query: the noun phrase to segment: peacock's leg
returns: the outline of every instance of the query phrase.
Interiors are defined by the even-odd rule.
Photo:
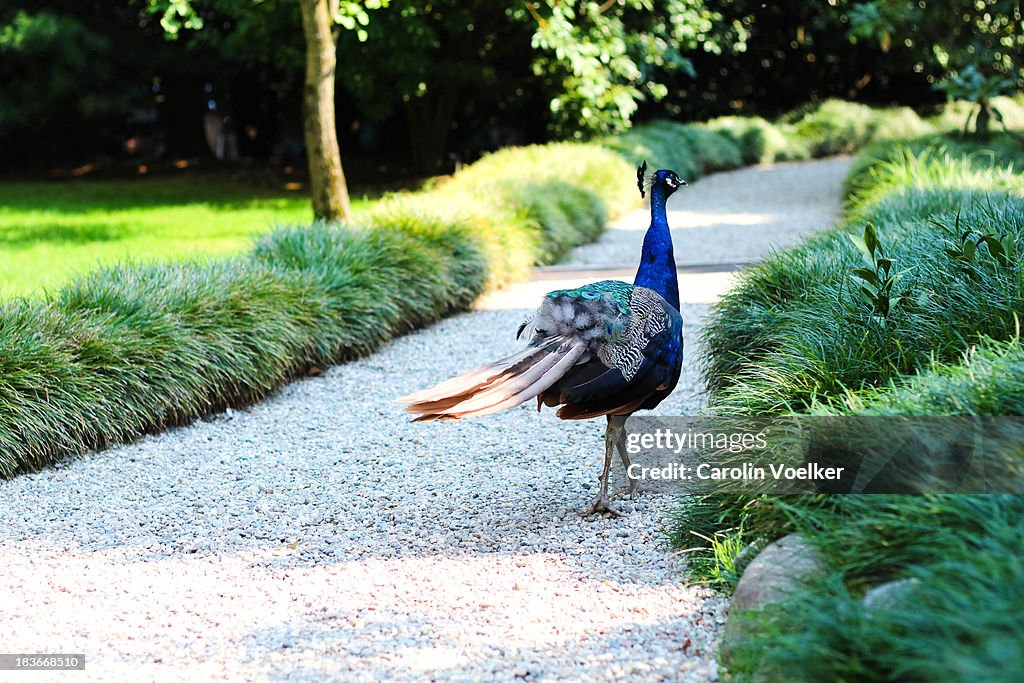
[[[614,419],[616,432],[615,439],[615,446],[618,451],[621,461],[625,469],[628,482],[626,487],[612,495],[612,499],[625,495],[628,495],[631,499],[635,494],[637,486],[637,481],[630,474],[631,462],[626,449],[626,434],[625,425],[629,415],[622,416],[609,416],[610,425]]]
[[[613,452],[616,444],[617,435],[613,426],[613,418],[609,415],[605,438],[605,452],[604,467],[599,479],[600,487],[598,496],[584,512],[584,516],[599,513],[608,513],[614,516],[621,516],[620,512],[611,506],[607,490]]]

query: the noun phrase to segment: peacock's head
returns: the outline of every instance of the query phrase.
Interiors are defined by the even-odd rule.
[[[648,174],[646,160],[637,168],[637,182],[642,198],[647,190],[652,190],[656,187],[661,187],[665,199],[681,187],[687,186],[687,182],[681,179],[673,170],[663,169]]]

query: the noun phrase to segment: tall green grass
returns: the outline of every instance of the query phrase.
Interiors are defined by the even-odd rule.
[[[715,308],[704,337],[710,351],[704,367],[716,412],[766,414],[797,412],[831,415],[1024,415],[1024,354],[1020,339],[1020,319],[1024,311],[1024,282],[1018,245],[1024,232],[1024,200],[1020,172],[1021,148],[1003,135],[979,143],[932,136],[867,148],[848,178],[848,216],[844,224],[756,267]],[[755,615],[732,617],[754,622],[753,634],[733,648],[727,665],[733,680],[899,680],[932,681],[1014,680],[1024,664],[1024,634],[1018,614],[1024,606],[1024,565],[1018,560],[1024,536],[1024,508],[1018,496],[829,496],[787,497],[716,496],[683,502],[677,513],[673,542],[691,549],[697,578],[729,589],[742,573],[736,548],[758,548],[787,533],[799,531],[817,548],[828,568],[825,577],[793,594],[786,602]],[[849,235],[859,235],[870,221],[894,267],[905,271],[900,302],[885,316],[865,303],[854,270],[869,266]],[[904,579],[889,600],[869,608],[862,599],[874,586]]]
[[[1024,601],[1024,560],[1018,551],[1024,538],[1024,506],[1019,496],[836,496],[830,504],[815,507],[779,502],[831,568],[817,587],[800,591],[756,617],[756,635],[738,644],[727,665],[733,680],[849,681],[906,680],[936,682],[1015,681],[1024,666],[1024,624],[1019,617]],[[888,598],[867,606],[863,599],[871,587],[892,581],[903,581]]]
[[[548,261],[600,232],[609,211],[623,211],[630,201],[633,167],[611,151],[578,145],[556,145],[496,153],[432,192],[386,197],[364,214],[359,226],[317,224],[277,229],[259,240],[249,253],[222,260],[129,263],[103,268],[76,280],[44,300],[12,299],[0,308],[0,475],[6,476],[45,465],[62,456],[127,440],[225,407],[249,403],[309,369],[365,355],[390,338],[468,306],[484,289],[522,276],[533,263]]]
[[[773,256],[755,268],[715,306],[702,335],[709,350],[703,369],[715,409],[723,413],[764,414],[804,410],[818,400],[876,387],[920,369],[933,359],[952,361],[982,335],[1007,340],[1016,327],[1015,315],[1024,308],[1021,286],[1024,276],[1018,259],[1002,264],[982,245],[974,262],[966,263],[949,255],[965,232],[1006,236],[1016,242],[1024,240],[1024,204],[1019,176],[1003,166],[978,170],[971,162],[937,152],[917,155],[907,151],[872,168],[872,186],[861,191],[844,225],[813,238],[793,250]],[[902,303],[880,320],[858,295],[854,270],[867,265],[848,235],[858,234],[868,222],[874,225],[895,268],[907,271],[901,285]]]

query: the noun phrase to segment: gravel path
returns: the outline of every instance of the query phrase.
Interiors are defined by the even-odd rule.
[[[703,588],[683,586],[681,559],[668,554],[661,540],[670,499],[649,493],[623,505],[623,519],[581,518],[578,513],[594,496],[602,451],[601,424],[559,422],[526,406],[480,420],[449,424],[409,424],[391,399],[514,349],[513,335],[539,282],[482,301],[477,309],[393,342],[373,356],[293,384],[261,404],[0,484],[0,615],[6,652],[84,652],[87,666],[74,680],[544,680],[715,680],[714,652],[727,601]],[[831,224],[842,164],[840,160],[724,174],[702,181],[673,200],[673,216],[691,200],[710,215],[763,213],[748,185],[768,182],[775,206],[804,202],[810,185],[832,198],[804,214],[808,228]],[[693,287],[688,275],[682,284],[688,348],[718,284]],[[658,409],[663,414],[693,413],[703,404],[698,380],[691,363],[676,393]],[[604,257],[621,264],[633,251],[638,230],[615,230],[598,245]],[[702,239],[724,259],[749,252],[719,242],[737,229],[724,222]],[[681,253],[695,234],[684,228],[676,235]],[[718,208],[702,198],[706,187],[717,187]],[[63,680],[67,674],[39,675],[32,680]],[[720,188],[726,178],[743,188]]]
[[[831,224],[840,209],[840,188],[849,168],[848,156],[830,159],[765,166],[756,166],[709,176],[674,194],[668,201],[668,218],[672,231],[678,265],[742,262],[760,259],[771,249],[792,245],[808,233]],[[575,249],[565,261],[567,265],[599,267],[628,265],[634,268],[638,262],[647,222],[646,213],[640,210],[613,223],[599,241]]]

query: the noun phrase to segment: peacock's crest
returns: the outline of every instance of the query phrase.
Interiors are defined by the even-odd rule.
[[[645,192],[648,187],[650,182],[647,177],[646,171],[648,167],[645,159],[637,169],[637,185],[641,195],[641,199],[645,197]]]

